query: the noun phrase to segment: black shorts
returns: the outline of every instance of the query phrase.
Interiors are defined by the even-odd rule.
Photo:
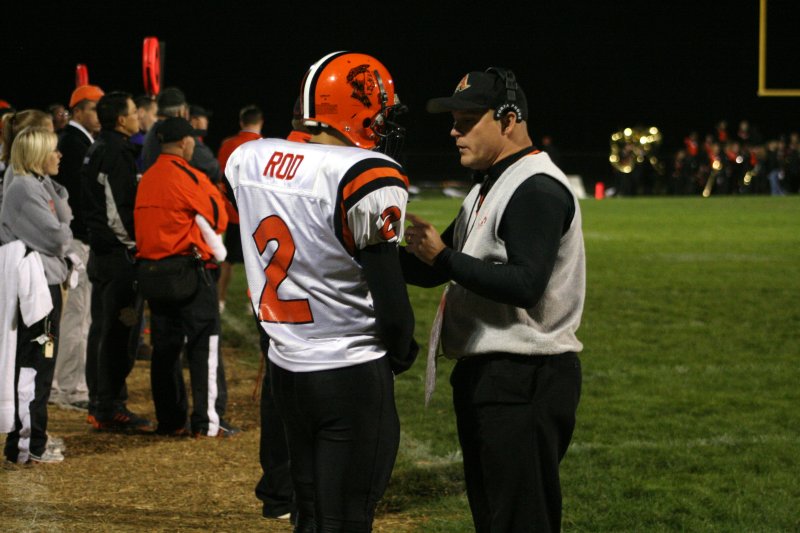
[[[240,226],[237,224],[229,223],[227,227],[224,239],[224,243],[227,250],[227,256],[225,261],[229,263],[243,263],[243,254],[240,233]]]

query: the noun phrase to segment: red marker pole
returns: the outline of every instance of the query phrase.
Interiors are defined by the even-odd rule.
[[[153,97],[157,96],[160,92],[163,73],[163,66],[162,43],[155,37],[145,37],[143,44],[142,65],[143,79],[145,92],[149,95]]]
[[[76,88],[85,85],[89,85],[89,80],[88,69],[85,64],[78,64],[76,67],[76,73],[75,80]]]

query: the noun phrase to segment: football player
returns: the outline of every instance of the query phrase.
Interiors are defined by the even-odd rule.
[[[310,66],[301,84],[302,123],[311,135],[308,144],[268,138],[244,144],[229,157],[225,172],[239,211],[244,259],[250,294],[261,326],[270,339],[268,353],[273,394],[286,428],[298,513],[295,531],[370,531],[375,507],[387,487],[399,444],[399,423],[393,392],[394,375],[408,369],[419,350],[413,338],[414,319],[399,264],[397,247],[403,235],[408,179],[402,167],[385,152],[400,147],[404,132],[393,120],[402,108],[390,73],[376,58],[360,53],[334,52]]]

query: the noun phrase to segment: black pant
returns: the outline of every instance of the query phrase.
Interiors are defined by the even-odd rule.
[[[384,357],[370,362],[333,370],[310,372],[290,372],[270,363],[270,369],[275,400],[286,427],[291,461],[291,472],[296,494],[298,513],[296,531],[339,532],[371,532],[375,507],[387,487],[399,445],[399,422],[394,399],[393,378],[388,359]]]
[[[263,515],[267,517],[276,517],[295,511],[294,494],[289,465],[289,455],[284,424],[278,412],[273,395],[270,376],[269,365],[267,363],[262,384],[260,404],[260,418],[261,426],[259,456],[263,474],[255,489],[256,497],[263,502]],[[269,340],[258,320],[254,315],[259,333],[262,356],[267,360]]]
[[[26,461],[30,453],[41,456],[46,449],[48,415],[47,408],[54,372],[57,353],[59,328],[62,304],[62,295],[58,284],[50,285],[49,289],[53,303],[53,310],[42,320],[30,326],[26,326],[18,309],[18,322],[14,388],[15,408],[15,429],[7,435],[4,452],[7,459],[15,463],[19,459]],[[55,341],[52,357],[45,357],[45,346],[34,340],[45,333],[48,328]],[[23,433],[27,435],[29,430],[29,438],[20,434]]]
[[[476,533],[543,532],[560,531],[562,501],[559,474],[559,464],[566,451],[572,436],[581,386],[581,366],[575,353],[547,356],[517,356],[505,354],[468,357],[458,361],[451,376],[459,439],[462,448],[467,492]]]
[[[217,298],[216,285],[210,274],[206,273],[198,283],[198,288],[193,296],[182,302],[173,303],[153,299],[149,300],[152,353],[151,360],[151,384],[159,431],[169,432],[185,427],[187,422],[188,402],[180,357],[185,340],[191,380],[192,396],[191,431],[205,435],[217,435],[218,426],[223,420],[227,399],[227,392],[223,365],[220,350],[220,319]]]
[[[87,270],[92,287],[91,313],[92,317],[87,348],[86,374],[92,414],[101,418],[111,418],[116,404],[124,404],[127,400],[126,380],[135,363],[135,348],[132,343],[138,333],[135,328],[142,306],[142,300],[138,300],[135,288],[136,270],[125,250],[121,248],[110,253],[100,254],[91,251]]]

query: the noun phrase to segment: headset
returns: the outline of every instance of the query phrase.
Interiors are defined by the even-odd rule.
[[[505,85],[506,91],[506,100],[495,109],[494,120],[500,120],[506,114],[512,111],[516,114],[516,122],[522,122],[525,118],[521,109],[518,104],[517,91],[519,88],[514,73],[509,69],[498,67],[489,67],[485,72],[497,75]]]

